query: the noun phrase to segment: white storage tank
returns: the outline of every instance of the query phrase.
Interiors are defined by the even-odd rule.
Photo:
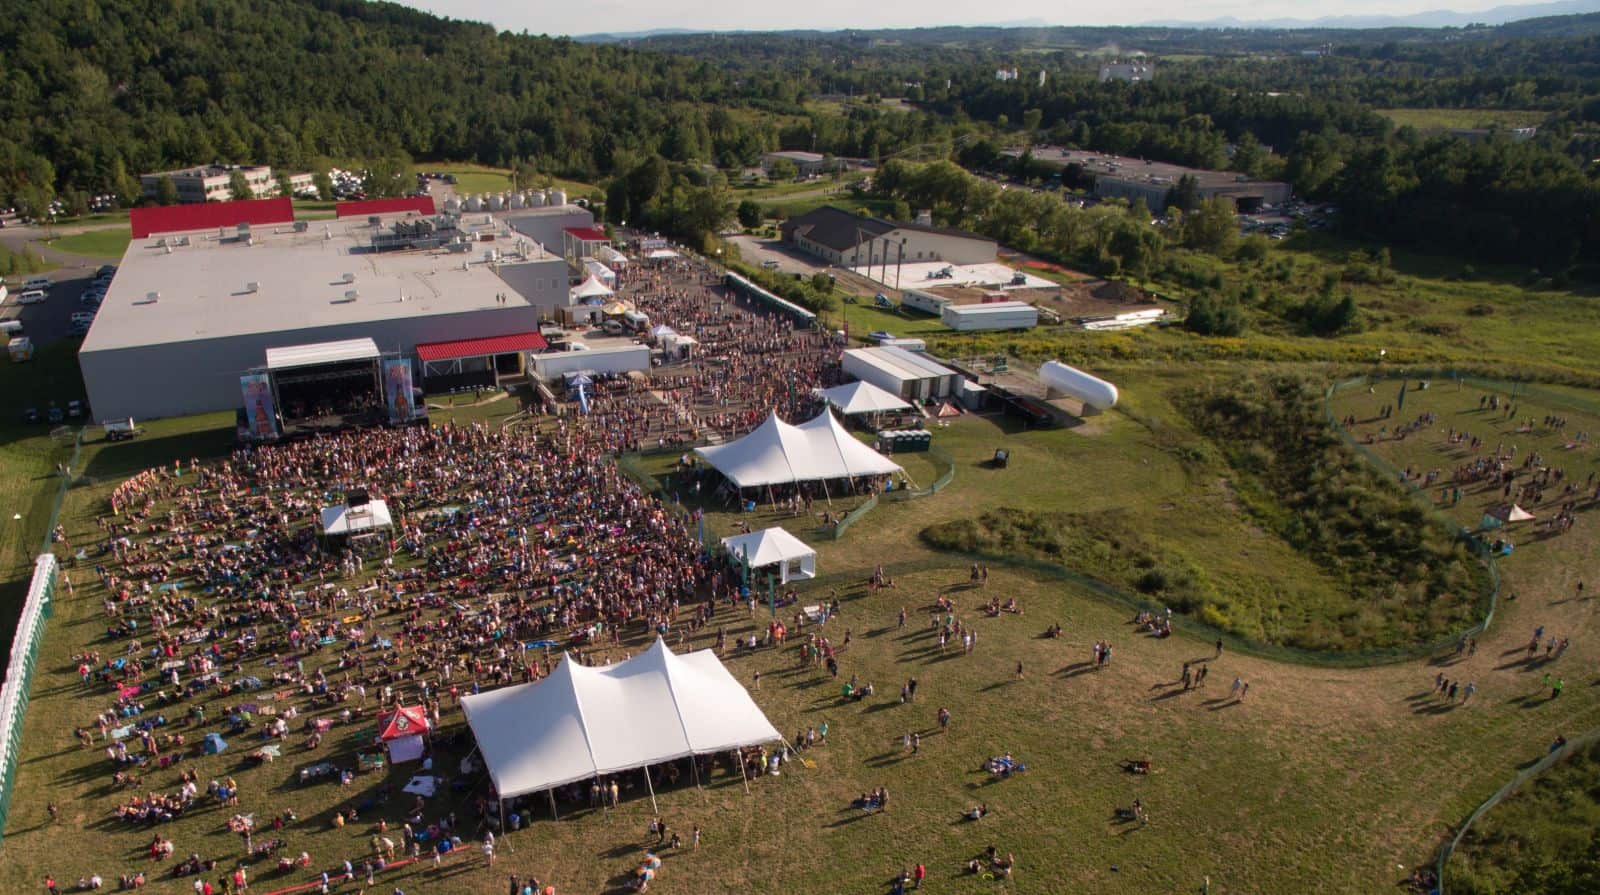
[[[481,212],[484,208],[482,196],[475,194],[468,198],[465,206],[467,211],[472,212]]]
[[[515,210],[519,210],[525,207],[525,201],[524,196],[521,192],[516,192],[511,194],[509,202],[509,207]]]
[[[504,209],[504,197],[499,194],[494,194],[489,197],[488,210],[493,211],[499,211]]]
[[[535,208],[542,207],[546,204],[545,199],[545,193],[541,190],[534,190],[529,192],[528,197],[528,206]]]
[[[461,202],[457,197],[452,195],[444,200],[443,207],[443,211],[448,214],[458,214],[461,209]]]
[[[1104,411],[1116,405],[1119,396],[1117,388],[1111,383],[1058,361],[1046,361],[1039,369],[1039,378],[1051,389],[1082,401],[1086,408]]]
[[[567,196],[564,190],[554,188],[548,191],[548,204],[554,206],[564,206],[567,202]]]

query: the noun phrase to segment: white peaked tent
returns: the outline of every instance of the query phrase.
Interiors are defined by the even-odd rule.
[[[392,517],[385,501],[374,499],[363,505],[352,507],[347,504],[340,504],[327,507],[321,511],[321,523],[324,534],[332,536],[352,535],[375,529],[386,529],[392,527]]]
[[[828,409],[814,418],[797,426],[786,423],[773,414],[759,427],[738,440],[722,445],[697,448],[695,452],[739,488],[865,476],[891,475],[902,471],[901,467],[850,435]]]
[[[652,648],[626,661],[599,668],[581,666],[566,656],[547,679],[463,697],[461,704],[500,797],[507,799],[588,779],[691,756],[734,749],[783,739],[740,684],[710,649],[677,656],[658,638]]]
[[[779,567],[780,583],[814,578],[816,574],[816,552],[797,537],[780,527],[773,527],[764,530],[723,538],[721,544],[735,557],[743,557],[749,568],[753,570],[775,565]]]
[[[582,284],[573,288],[570,292],[572,299],[581,299],[593,297],[609,297],[615,294],[613,290],[608,287],[592,274]]]
[[[838,409],[841,414],[846,416],[912,409],[911,405],[888,391],[865,381],[857,381],[820,391],[821,398]]]

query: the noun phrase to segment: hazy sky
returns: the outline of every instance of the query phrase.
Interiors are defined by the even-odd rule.
[[[984,6],[965,0],[811,0],[794,4],[753,0],[533,0],[399,0],[404,4],[460,19],[490,22],[504,30],[570,35],[672,28],[699,30],[884,28],[938,25],[1000,24],[1038,19],[1051,24],[1101,25],[1134,24],[1156,20],[1200,21],[1229,16],[1245,19],[1298,18],[1347,15],[1404,15],[1440,9],[1469,12],[1522,3],[1517,0],[1273,0],[1122,0],[1112,3],[1063,3],[1059,0],[1011,0],[1003,4]]]

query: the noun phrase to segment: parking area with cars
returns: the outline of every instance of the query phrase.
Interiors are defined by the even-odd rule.
[[[112,268],[108,265],[97,270],[62,270],[48,275],[51,285],[46,289],[24,289],[25,282],[20,280],[13,285],[9,277],[7,284],[9,294],[0,310],[0,320],[15,320],[21,323],[24,331],[36,346],[43,346],[65,338],[80,337],[86,333],[104,295]],[[24,301],[22,296],[34,292],[38,297],[31,295]]]

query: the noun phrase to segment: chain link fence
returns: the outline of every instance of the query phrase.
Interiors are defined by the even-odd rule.
[[[1463,838],[1483,815],[1514,793],[1527,782],[1565,759],[1600,743],[1600,727],[1566,741],[1560,746],[1551,750],[1532,765],[1519,771],[1514,777],[1476,808],[1459,827],[1454,836],[1441,847],[1436,864],[1438,891],[1442,895],[1446,891],[1446,867],[1451,857]]]

